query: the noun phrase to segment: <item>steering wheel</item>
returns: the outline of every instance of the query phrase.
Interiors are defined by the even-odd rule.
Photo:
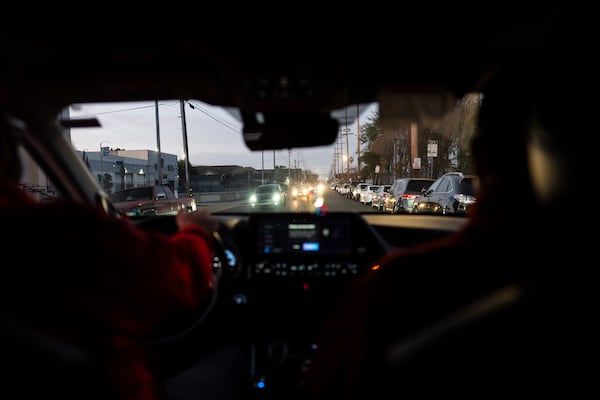
[[[222,222],[219,222],[218,228],[212,232],[213,243],[212,266],[212,282],[207,297],[203,303],[194,311],[186,313],[185,316],[179,315],[164,322],[158,330],[147,342],[149,345],[160,344],[165,344],[177,341],[190,335],[200,327],[212,313],[221,298],[222,291],[229,277],[234,274],[241,264],[240,253],[232,237],[233,235],[230,228]]]

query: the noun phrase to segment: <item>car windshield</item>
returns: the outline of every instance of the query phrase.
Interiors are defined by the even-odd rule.
[[[330,117],[338,123],[337,137],[330,144],[313,147],[296,147],[272,150],[252,150],[245,139],[243,129],[244,123],[237,111],[193,100],[181,100],[121,103],[90,103],[72,104],[67,111],[72,120],[96,119],[99,126],[70,128],[71,142],[99,184],[115,202],[127,200],[132,194],[120,190],[161,183],[177,193],[189,193],[199,205],[217,213],[253,213],[251,197],[262,185],[276,183],[286,195],[286,203],[268,212],[312,212],[323,206],[332,211],[347,211],[359,213],[393,213],[393,207],[371,207],[371,193],[361,199],[359,191],[366,188],[375,193],[380,185],[391,185],[400,178],[422,178],[435,179],[449,172],[472,173],[470,143],[475,131],[480,99],[479,94],[468,94],[448,108],[443,116],[427,122],[409,122],[391,125],[382,122],[379,103],[354,104],[332,112]],[[420,193],[425,184],[416,180],[408,180],[406,193]],[[470,185],[470,181],[464,180],[462,185]],[[473,194],[470,187],[464,193]],[[141,196],[133,195],[133,199],[139,200]]]
[[[280,191],[280,187],[278,185],[268,184],[266,185],[262,185],[258,187],[256,191],[258,195],[259,194],[263,194],[263,193],[267,194],[276,192]]]

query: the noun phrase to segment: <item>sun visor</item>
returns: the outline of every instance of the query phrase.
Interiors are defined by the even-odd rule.
[[[273,150],[321,146],[333,144],[337,137],[339,122],[328,114],[312,113],[242,113],[243,127],[243,135],[246,146],[251,150]]]

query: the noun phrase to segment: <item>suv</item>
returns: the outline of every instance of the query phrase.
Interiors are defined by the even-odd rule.
[[[250,203],[253,208],[259,208],[263,207],[274,208],[282,208],[286,203],[286,194],[280,184],[274,183],[264,184],[258,186],[250,198]]]
[[[422,194],[416,197],[413,204],[413,213],[446,214],[451,214],[466,215],[470,205],[476,202],[474,183],[475,183],[476,175],[459,172],[451,172],[445,174],[440,177]]]
[[[395,180],[383,204],[382,211],[392,213],[411,213],[413,210],[413,203],[416,197],[424,192],[434,181],[434,179],[428,178],[400,178]]]

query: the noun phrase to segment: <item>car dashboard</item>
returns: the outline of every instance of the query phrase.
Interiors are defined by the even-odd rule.
[[[289,213],[262,213],[249,215],[235,224],[233,231],[240,255],[237,289],[234,293],[229,291],[230,303],[244,310],[250,341],[249,345],[252,388],[265,397],[284,397],[300,383],[302,371],[310,362],[321,327],[339,296],[350,281],[371,268],[375,260],[386,252],[388,244],[356,213],[333,213],[324,215]]]
[[[187,331],[186,335],[175,340],[167,340],[151,348],[168,370],[175,372],[182,368],[182,360],[190,360],[191,348],[209,347],[206,351],[222,346],[236,346],[242,349],[247,358],[248,390],[255,399],[275,399],[292,398],[297,395],[302,383],[303,372],[309,365],[324,323],[349,283],[375,268],[378,259],[393,249],[442,236],[458,229],[466,222],[465,218],[445,218],[441,221],[423,216],[399,216],[395,218],[379,214],[362,214],[354,212],[303,213],[287,212],[264,212],[241,214],[214,213],[221,224],[220,233],[223,249],[222,258],[213,265],[220,270],[217,301],[201,324],[179,324],[178,332]],[[159,216],[133,222],[144,229],[154,229],[169,233],[176,231],[173,217]],[[196,360],[204,355],[198,353]]]
[[[248,359],[249,390],[258,398],[289,398],[295,394],[301,383],[303,370],[308,366],[323,324],[340,295],[351,281],[372,268],[374,262],[391,248],[383,237],[358,213],[344,212],[323,214],[281,212],[273,213],[264,212],[241,215],[214,215],[220,220],[225,259],[217,263],[222,270],[219,285],[218,300],[210,312],[210,316],[184,337],[173,341],[165,341],[151,349],[164,361],[172,364],[173,371],[177,371],[183,358],[188,358],[191,346],[196,347],[206,343],[210,346],[233,345],[243,347]],[[172,217],[154,217],[143,221],[133,221],[142,228],[173,232],[175,228]]]

